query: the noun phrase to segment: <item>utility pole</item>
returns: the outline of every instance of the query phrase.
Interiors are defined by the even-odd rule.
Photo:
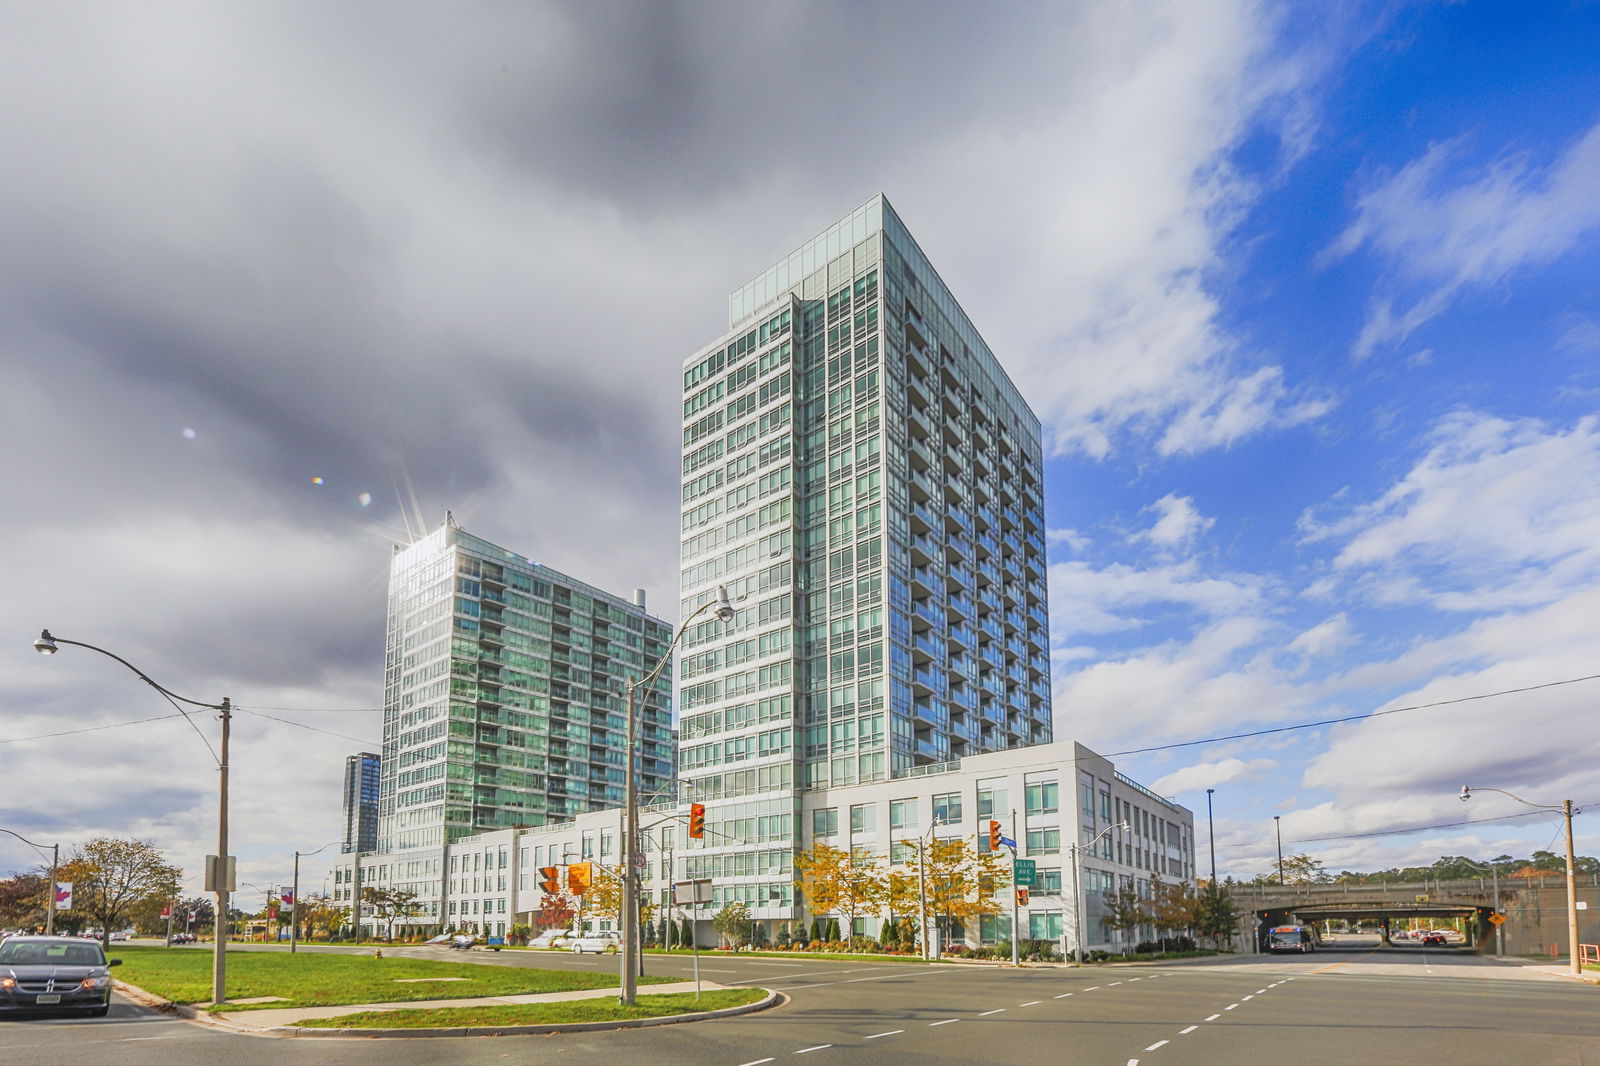
[[[1019,847],[1014,840],[1010,849],[1012,862],[1011,913],[1011,931],[1012,961],[1014,967],[1020,965],[1019,941],[1020,937],[1018,896],[1016,872]],[[1010,811],[1013,832],[1018,832],[1018,824],[1015,808]]]
[[[1280,887],[1285,885],[1283,856],[1282,851],[1281,828],[1281,816],[1274,816],[1275,828],[1277,840],[1277,859],[1279,882]]]
[[[217,709],[221,725],[219,756],[219,783],[220,805],[217,862],[216,909],[214,928],[213,1002],[218,1004],[226,1002],[225,978],[226,974],[226,950],[228,919],[227,915],[230,886],[228,881],[229,779],[229,750],[231,727],[231,701],[225,695]]]
[[[1214,820],[1212,802],[1212,798],[1215,788],[1206,788],[1208,815],[1208,836],[1210,848],[1210,877],[1212,885],[1216,885],[1216,872],[1214,832]]]

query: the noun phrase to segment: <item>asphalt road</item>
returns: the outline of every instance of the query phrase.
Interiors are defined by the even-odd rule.
[[[781,1009],[738,1018],[648,1029],[530,1037],[363,1041],[284,1039],[232,1035],[169,1018],[118,1000],[107,1019],[0,1021],[0,1061],[52,1066],[107,1060],[128,1066],[355,1064],[483,1064],[513,1062],[636,1062],[706,1066],[872,1066],[903,1063],[1087,1064],[1169,1066],[1386,1063],[1515,1066],[1600,1066],[1600,989],[1472,956],[1459,948],[1374,949],[1357,943],[1342,951],[1176,965],[1014,970],[991,967],[714,958],[705,960],[704,976],[728,984],[754,984],[786,991],[793,1001]],[[473,954],[474,961],[596,969],[614,967],[614,959],[506,952]],[[653,972],[685,973],[688,960],[650,958]]]

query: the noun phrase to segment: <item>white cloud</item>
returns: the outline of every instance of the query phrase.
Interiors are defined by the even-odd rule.
[[[1192,497],[1181,497],[1169,493],[1145,508],[1145,512],[1154,511],[1159,517],[1152,527],[1129,538],[1134,541],[1146,541],[1159,547],[1175,548],[1185,544],[1199,534],[1208,530],[1216,523],[1214,518],[1201,515],[1195,507]]]
[[[1353,628],[1346,613],[1340,613],[1301,633],[1288,644],[1289,650],[1313,658],[1325,656],[1348,647],[1354,638]]]
[[[1390,273],[1376,294],[1352,354],[1363,359],[1379,346],[1398,343],[1450,306],[1464,290],[1492,286],[1518,268],[1551,262],[1568,252],[1600,225],[1600,124],[1590,128],[1547,167],[1521,155],[1503,154],[1469,178],[1451,171],[1451,164],[1464,148],[1459,140],[1434,144],[1423,155],[1358,196],[1355,219],[1326,252],[1324,260],[1347,256],[1366,245],[1385,259]]]
[[[1466,411],[1444,419],[1435,430],[1428,453],[1401,479],[1377,499],[1327,519],[1307,510],[1300,522],[1305,541],[1344,540],[1332,564],[1337,572],[1360,577],[1366,594],[1381,602],[1427,602],[1444,609],[1473,610],[1551,602],[1600,578],[1600,425],[1592,415],[1556,431],[1534,421],[1512,421]]]
[[[1590,318],[1579,315],[1563,316],[1562,332],[1555,342],[1555,349],[1565,355],[1579,356],[1600,354],[1600,324]]]
[[[1224,784],[1258,779],[1279,766],[1277,760],[1266,758],[1247,760],[1228,758],[1215,761],[1195,764],[1169,773],[1155,781],[1151,786],[1153,791],[1168,796],[1217,787]]]
[[[1081,561],[1051,564],[1048,574],[1053,641],[1059,642],[1080,634],[1104,633],[1139,627],[1148,608],[1174,605],[1210,617],[1229,616],[1254,609],[1262,602],[1259,580],[1244,574],[1225,577],[1205,577],[1196,561],[1188,560],[1145,570],[1119,563],[1100,568]]]

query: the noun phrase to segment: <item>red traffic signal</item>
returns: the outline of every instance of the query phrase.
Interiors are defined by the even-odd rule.
[[[988,846],[990,851],[998,851],[1002,846],[1001,842],[1002,838],[1001,823],[997,821],[992,820],[988,822]]]
[[[1029,902],[1029,888],[1025,887],[1020,887],[1016,889],[1016,902],[1017,906],[1022,907],[1028,906]]]
[[[539,868],[541,891],[548,895],[556,895],[560,893],[561,889],[559,874],[559,868],[555,866],[548,866]]]
[[[690,809],[688,835],[692,838],[703,839],[705,834],[706,808],[704,804],[698,803],[691,803]]]

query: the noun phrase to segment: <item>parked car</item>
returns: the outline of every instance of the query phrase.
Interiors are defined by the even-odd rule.
[[[474,935],[470,934],[456,934],[450,938],[450,948],[466,950],[472,948],[476,939]]]
[[[129,939],[129,934],[126,932],[115,932],[110,935],[109,942],[127,942]]]
[[[197,940],[194,934],[185,932],[174,932],[168,939],[168,944],[182,944],[193,943]]]
[[[17,936],[0,941],[0,1011],[13,1012],[73,1010],[104,1017],[109,1011],[112,982],[108,967],[122,964],[120,959],[107,959],[98,944],[71,937]]]
[[[570,930],[546,930],[529,941],[529,948],[556,948],[577,934]]]
[[[569,949],[576,953],[595,953],[614,952],[620,950],[621,939],[619,931],[606,931],[581,932],[573,936],[568,943]]]

